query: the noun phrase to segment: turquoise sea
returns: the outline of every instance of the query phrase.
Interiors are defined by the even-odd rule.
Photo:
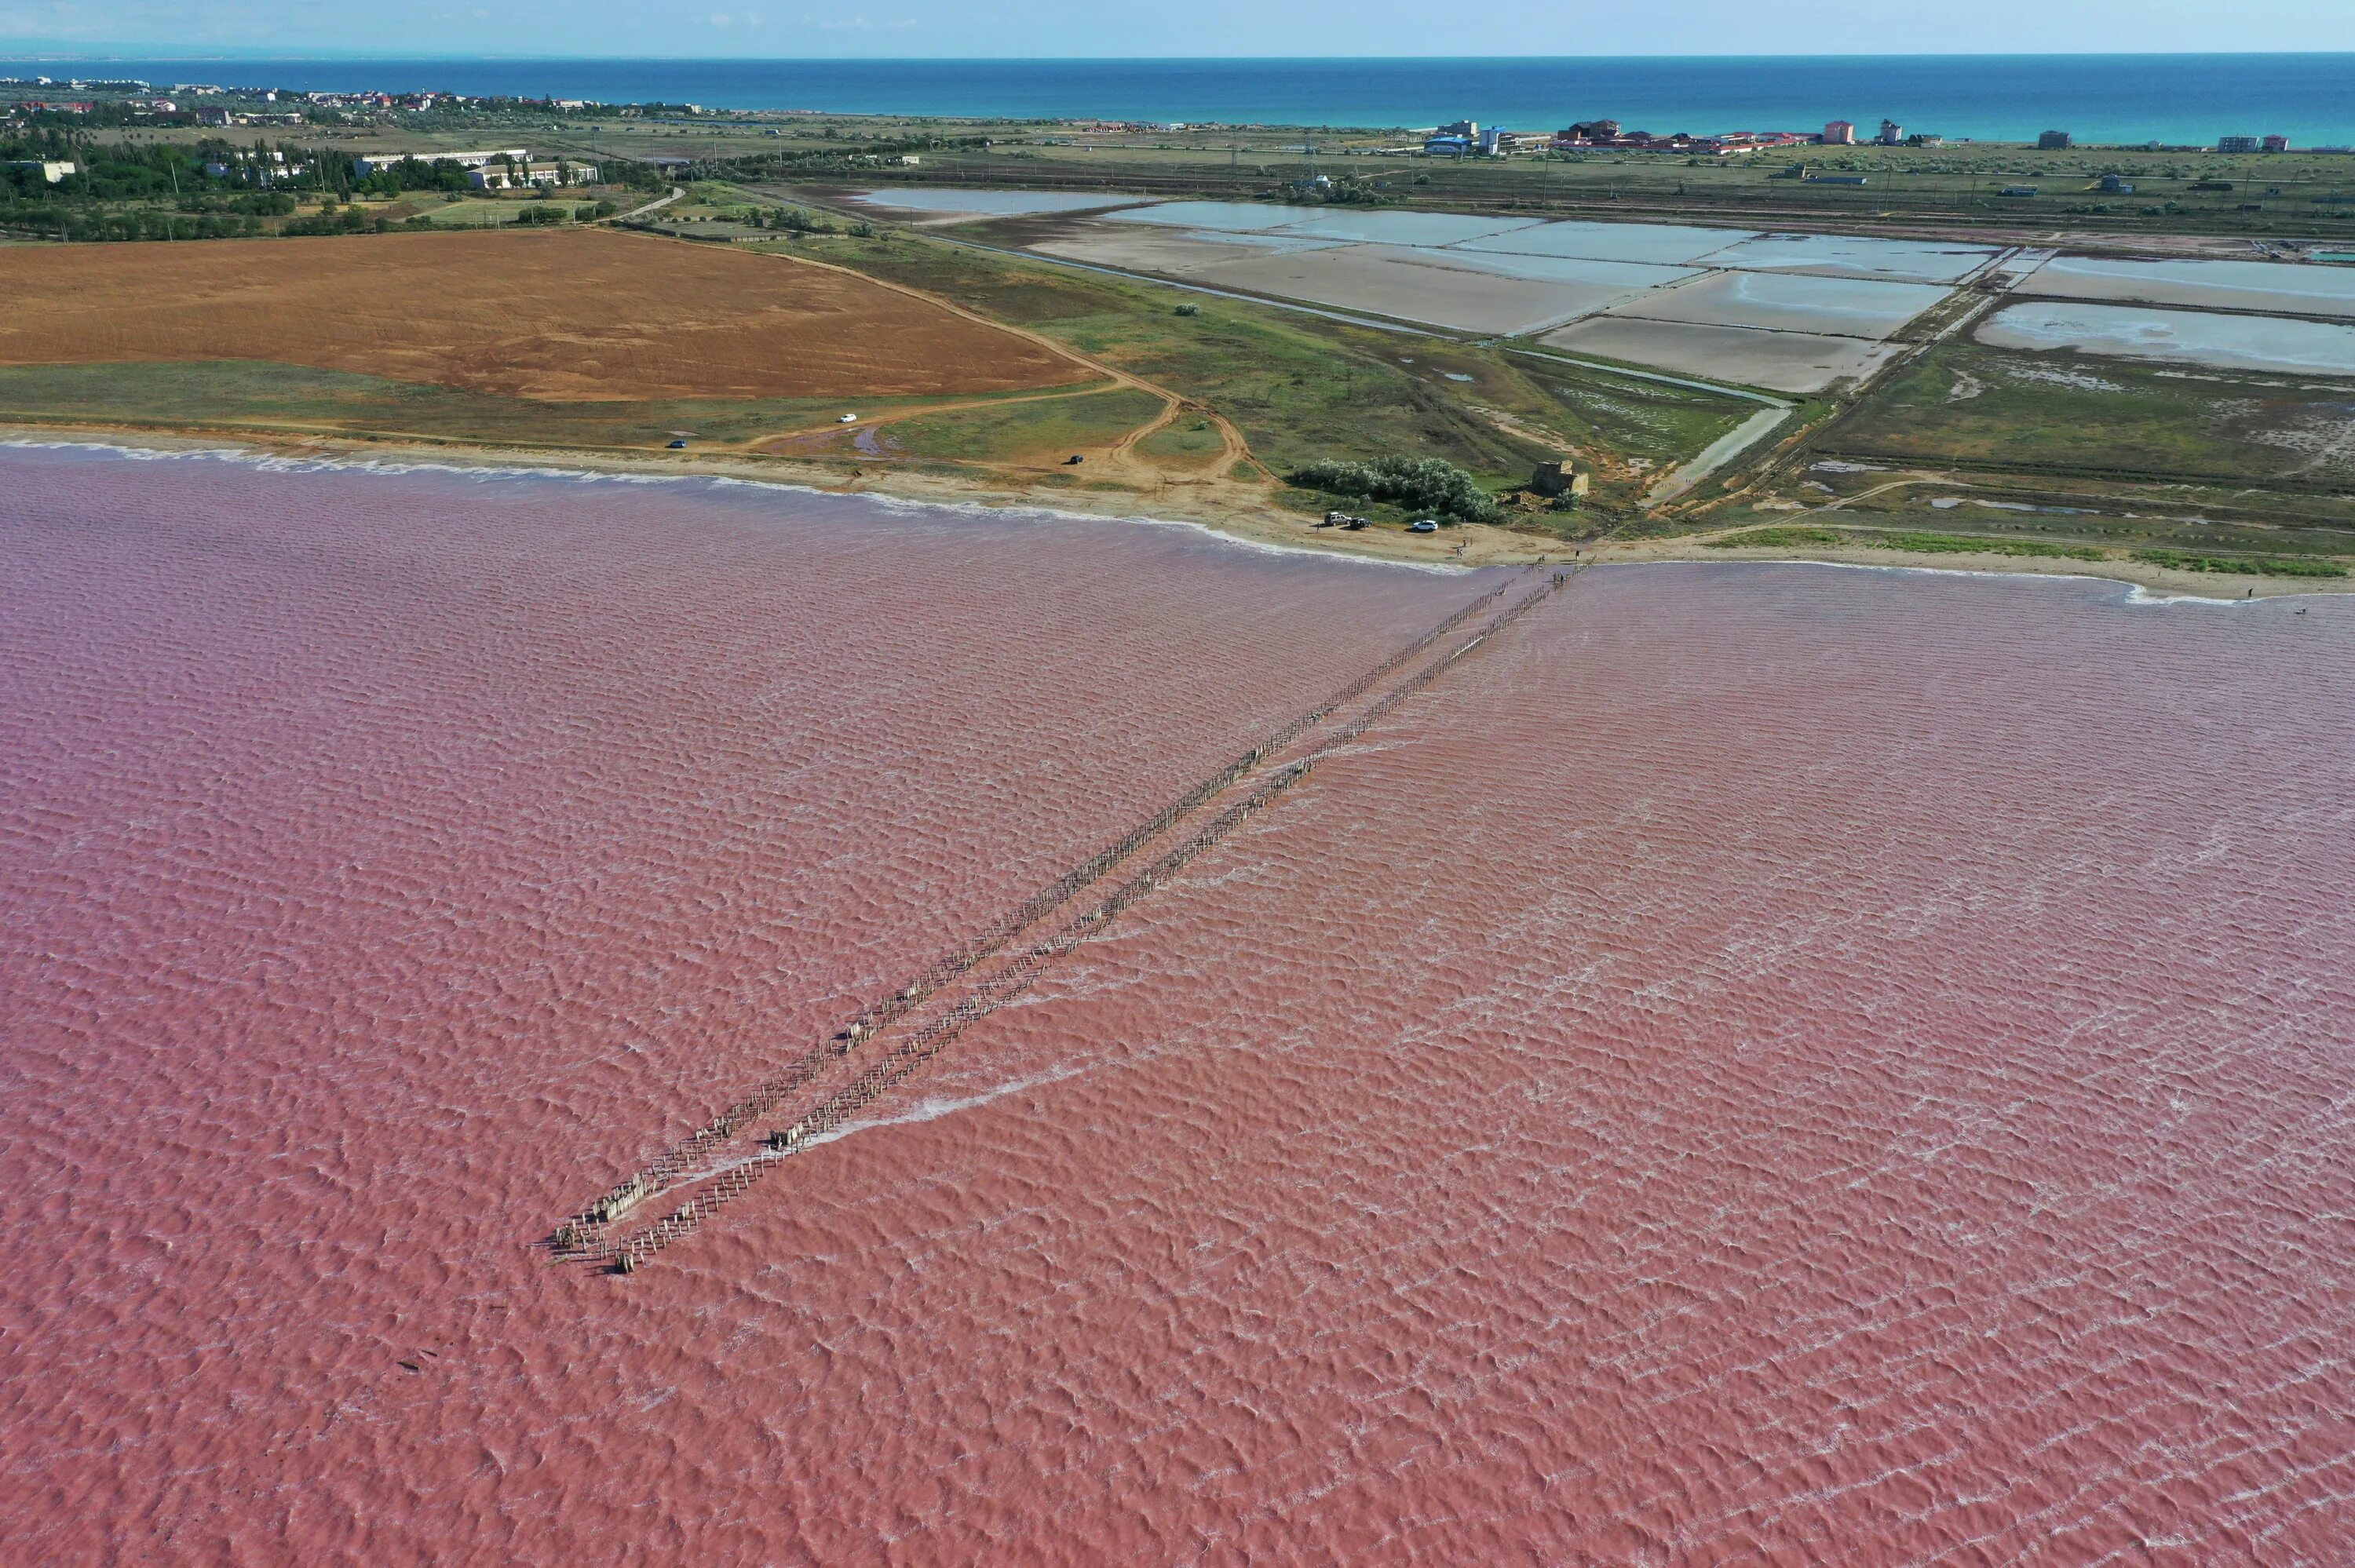
[[[2020,139],[2063,128],[2083,142],[2211,143],[2222,134],[2287,134],[2297,146],[2355,143],[2355,54],[2081,56],[1058,60],[440,59],[234,58],[0,59],[0,76],[133,76],[161,84],[197,82],[321,90],[370,88],[694,103],[709,107],[1032,118],[1097,117],[1168,122],[1414,127],[1463,117],[1531,131],[1602,116],[1656,132],[1818,128],[1834,117],[1875,126],[1884,117],[1954,138]]]

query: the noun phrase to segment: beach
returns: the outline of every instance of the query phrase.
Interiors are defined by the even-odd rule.
[[[0,426],[0,444],[112,447],[166,454],[243,453],[327,464],[565,472],[666,479],[723,479],[841,495],[868,495],[925,504],[1049,512],[1090,517],[1191,524],[1252,544],[1325,555],[1449,568],[1592,561],[1613,564],[1798,560],[1894,569],[2102,579],[2128,584],[2166,597],[2230,599],[2355,592],[2355,577],[2231,577],[2118,557],[2087,560],[1960,551],[1935,555],[1845,544],[1713,547],[1696,535],[1576,545],[1497,527],[1458,524],[1437,535],[1416,535],[1393,529],[1348,533],[1315,528],[1314,520],[1266,503],[1262,493],[1241,486],[1173,485],[1158,492],[1077,491],[1064,485],[1009,486],[1004,481],[878,468],[846,483],[836,468],[710,454],[618,455],[608,451],[483,447],[304,437],[270,443],[244,432],[174,436],[147,431]],[[1758,519],[1778,525],[1806,520],[1807,513]]]

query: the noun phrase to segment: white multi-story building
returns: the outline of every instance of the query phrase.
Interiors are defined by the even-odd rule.
[[[485,190],[519,189],[530,186],[558,187],[598,183],[601,177],[597,165],[581,163],[518,160],[513,163],[489,163],[472,170],[468,179],[475,188]]]
[[[503,159],[520,164],[527,160],[527,151],[522,148],[462,152],[419,151],[367,156],[354,159],[359,177],[364,178],[380,169],[394,166],[409,158],[428,164],[445,162],[456,164],[464,168],[474,169]]]

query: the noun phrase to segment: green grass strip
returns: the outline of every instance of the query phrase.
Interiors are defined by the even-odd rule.
[[[1783,547],[1838,544],[1841,536],[1831,529],[1809,526],[1764,526],[1747,530],[1721,538],[1702,541],[1703,547],[1725,549],[1742,547]]]
[[[2342,577],[2349,575],[2345,566],[2312,557],[2270,556],[2223,556],[2200,555],[2169,549],[2155,548],[2133,551],[2134,560],[2180,570],[2212,573],[2305,577]]]
[[[2096,561],[2106,558],[2104,550],[2086,546],[2069,546],[2036,541],[1966,536],[1927,533],[1863,533],[1856,535],[1858,543],[1917,553],[1949,554],[1966,553]]]

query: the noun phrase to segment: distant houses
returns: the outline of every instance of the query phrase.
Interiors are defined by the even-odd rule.
[[[1817,138],[1809,132],[1739,131],[1705,135],[1678,132],[1663,135],[1643,131],[1624,131],[1615,121],[1582,122],[1555,132],[1549,144],[1559,151],[1596,149],[1722,156],[1744,154],[1770,149],[1813,143]]]

